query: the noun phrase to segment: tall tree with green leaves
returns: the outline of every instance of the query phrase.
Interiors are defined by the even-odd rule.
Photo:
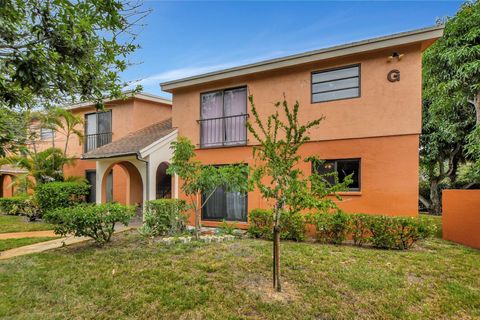
[[[213,165],[205,165],[195,159],[195,147],[187,137],[179,137],[171,146],[173,153],[172,160],[166,173],[173,175],[177,175],[181,181],[180,183],[181,189],[188,198],[190,207],[193,209],[195,222],[195,236],[198,238],[201,226],[201,211],[207,202],[220,186],[227,192],[239,192],[243,193],[247,192],[249,187],[248,180],[248,166],[241,164],[215,166]]]
[[[480,1],[469,1],[464,3],[455,16],[444,20],[445,28],[443,37],[436,41],[425,53],[423,59],[423,77],[424,83],[423,94],[424,98],[423,129],[421,140],[421,164],[423,175],[428,181],[430,185],[430,199],[421,199],[433,213],[439,214],[441,210],[441,182],[445,181],[451,187],[460,187],[457,177],[459,167],[467,163],[471,163],[472,177],[480,176],[480,11]]]
[[[336,192],[345,190],[351,182],[351,174],[339,184],[337,173],[328,174],[335,177],[333,185],[329,183],[324,175],[319,174],[315,170],[308,176],[297,167],[302,161],[313,162],[314,166],[321,164],[321,160],[313,156],[303,158],[299,152],[300,148],[310,140],[309,130],[317,128],[324,118],[315,119],[301,125],[298,119],[299,105],[297,101],[291,110],[285,98],[275,104],[276,110],[274,114],[270,115],[263,121],[254,103],[253,96],[249,96],[253,120],[247,122],[247,128],[259,144],[253,148],[253,154],[255,161],[252,177],[253,185],[258,188],[263,197],[268,200],[272,200],[273,206],[272,211],[274,223],[273,228],[273,286],[277,291],[281,291],[280,270],[280,249],[281,217],[286,211],[297,213],[304,209],[314,209],[328,211],[338,208],[334,199],[341,200]],[[279,110],[284,111],[281,115]]]
[[[137,28],[141,20],[150,11],[144,9],[141,1],[105,0],[80,0],[76,1],[62,0],[1,0],[0,5],[0,106],[9,108],[60,105],[77,101],[94,101],[100,104],[105,95],[113,97],[120,96],[125,84],[121,80],[119,74],[126,69],[129,64],[128,56],[139,47],[135,44]]]

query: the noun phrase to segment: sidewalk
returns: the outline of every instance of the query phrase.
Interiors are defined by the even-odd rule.
[[[0,252],[0,260],[9,259],[15,257],[29,254],[34,253],[39,253],[45,251],[62,247],[64,242],[65,245],[69,245],[86,241],[92,239],[87,237],[76,237],[71,236],[48,241],[38,243]],[[134,227],[125,227],[121,226],[113,233],[115,234],[136,228]],[[27,232],[24,234],[33,233],[38,233],[36,232]]]
[[[0,236],[0,240],[9,239],[27,238],[46,237],[54,237],[56,236],[53,230],[46,230],[44,231],[39,231],[23,232],[5,233],[1,233]]]

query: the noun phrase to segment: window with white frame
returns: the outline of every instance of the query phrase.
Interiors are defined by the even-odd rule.
[[[312,102],[314,103],[353,98],[360,97],[360,64],[351,66],[326,70],[322,71],[313,72],[311,76],[312,96]]]

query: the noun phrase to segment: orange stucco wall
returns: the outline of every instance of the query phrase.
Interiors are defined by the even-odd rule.
[[[383,137],[310,142],[303,146],[299,151],[303,158],[314,155],[324,159],[361,158],[361,187],[360,191],[341,193],[342,201],[338,203],[341,208],[350,213],[361,213],[408,216],[418,216],[418,163],[419,158],[418,151],[419,139],[418,135],[404,135],[406,136]],[[203,164],[226,164],[243,162],[253,166],[252,147],[234,147],[226,149],[219,149],[197,150],[197,157]],[[258,191],[254,190],[248,194],[248,210],[255,208],[267,208],[267,202],[263,199]],[[312,169],[310,163],[302,163],[300,167],[306,175],[310,174]],[[216,226],[217,222],[204,221],[203,224],[207,226]]]
[[[196,121],[200,118],[200,93],[219,89],[246,86],[249,93],[253,95],[257,109],[261,116],[268,116],[275,111],[274,103],[282,99],[284,92],[289,103],[299,102],[300,106],[299,118],[301,122],[325,116],[325,120],[319,128],[311,131],[312,140],[327,140],[410,134],[419,134],[421,130],[421,45],[416,45],[333,60],[329,60],[292,68],[288,68],[241,78],[235,78],[200,86],[190,87],[173,91],[173,126],[179,127],[179,134],[190,138],[194,144],[199,144],[199,126]],[[352,64],[361,64],[361,96],[357,98],[318,103],[311,103],[311,72]],[[387,80],[387,73],[394,68],[401,72],[401,81],[392,83]],[[387,58],[394,50],[405,54],[401,60],[388,62]],[[254,136],[248,135],[249,144],[255,144]]]
[[[386,50],[334,59],[219,81],[173,90],[173,126],[178,127],[179,135],[189,137],[195,145],[199,145],[200,94],[205,92],[242,86],[246,86],[249,94],[253,95],[257,110],[263,119],[275,112],[274,103],[282,99],[284,93],[291,106],[297,100],[300,106],[299,119],[301,123],[317,118],[325,117],[319,128],[309,131],[312,141],[301,149],[302,155],[316,155],[324,159],[361,158],[361,191],[344,193],[343,200],[339,205],[348,212],[358,212],[376,214],[414,216],[418,215],[418,203],[419,135],[421,131],[421,64],[422,44],[418,43]],[[361,97],[357,98],[318,103],[311,103],[311,72],[353,64],[360,64]],[[216,164],[245,162],[252,164],[252,146],[212,149],[197,149],[197,156],[204,163]],[[254,191],[248,194],[248,210],[267,205],[258,192]],[[392,83],[387,80],[387,73],[393,69],[399,69],[402,81]],[[403,59],[388,62],[387,57],[395,51],[404,54]],[[306,175],[311,172],[311,164],[301,164]],[[248,133],[248,145],[256,144],[255,138]],[[203,221],[204,226],[219,224]],[[251,115],[249,104],[246,111]]]
[[[0,176],[0,185],[1,189],[0,192],[0,196],[5,197],[12,197],[14,194],[14,186],[12,185],[13,179],[13,175],[3,174],[1,175]]]
[[[480,190],[443,190],[442,204],[443,210],[442,217],[443,239],[457,242],[472,247],[480,249]]]

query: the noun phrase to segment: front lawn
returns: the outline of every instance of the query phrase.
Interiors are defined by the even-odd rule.
[[[3,251],[19,247],[25,246],[36,243],[57,239],[59,237],[37,237],[33,238],[26,238],[10,239],[6,239],[0,240],[0,252]]]
[[[34,221],[36,222],[29,222],[27,218],[22,216],[0,215],[0,233],[21,232],[40,231],[49,230],[53,230],[53,226],[49,224],[42,222]]]
[[[0,317],[19,319],[89,318],[104,319],[240,319],[244,318],[255,319],[389,319],[402,318],[415,319],[480,318],[480,252],[438,239],[429,240],[409,251],[386,251],[353,247],[287,242],[281,243],[284,293],[276,294],[270,289],[271,267],[271,242],[259,240],[240,240],[224,243],[163,245],[143,239],[135,231],[117,235],[112,243],[102,248],[86,243],[38,254],[0,261]]]

